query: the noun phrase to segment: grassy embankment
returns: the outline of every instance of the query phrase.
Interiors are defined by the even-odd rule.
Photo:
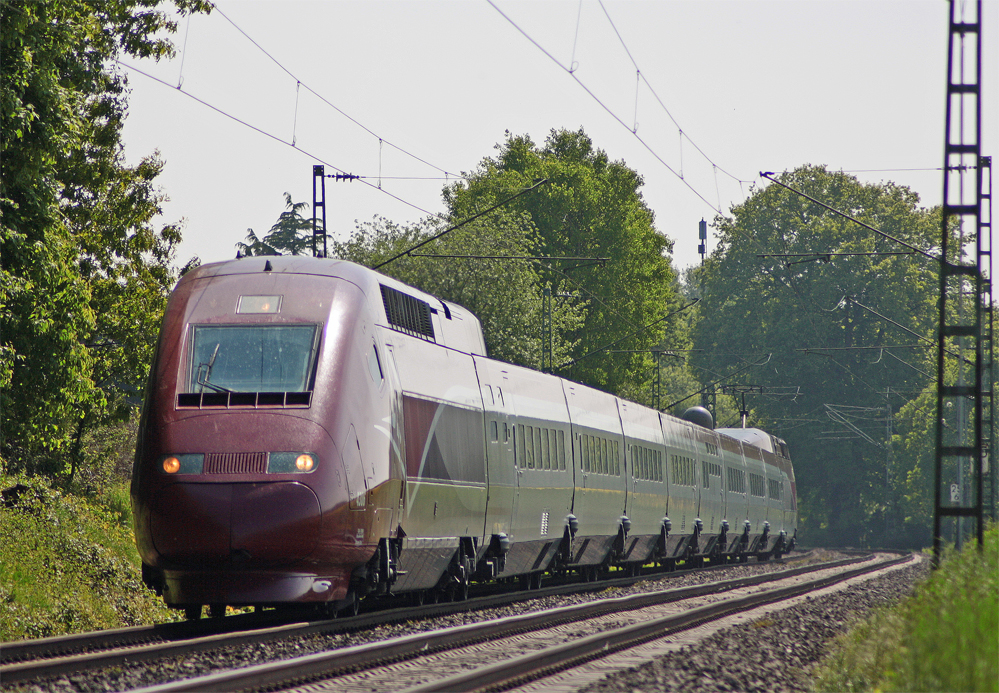
[[[60,491],[40,477],[27,478],[0,474],[0,490],[22,485],[20,493],[8,493],[0,509],[0,641],[7,642],[31,638],[176,620],[176,612],[168,610],[140,580],[140,562],[133,540],[127,481],[118,480],[99,494],[81,495]]]
[[[817,672],[816,690],[824,691],[999,691],[999,527],[993,526],[985,534],[984,552],[979,555],[976,542],[971,542],[960,552],[950,552],[937,570],[918,586],[913,595],[894,607],[880,610],[836,641],[832,655]]]

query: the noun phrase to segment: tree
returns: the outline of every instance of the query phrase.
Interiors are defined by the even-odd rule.
[[[544,178],[549,183],[509,203],[506,209],[528,214],[538,232],[538,254],[553,257],[609,257],[605,266],[585,262],[552,264],[544,277],[586,304],[585,322],[566,336],[568,342],[576,344],[560,372],[581,382],[647,403],[654,364],[651,352],[652,347],[686,347],[684,323],[675,314],[682,304],[670,258],[672,243],[654,228],[654,217],[641,196],[642,177],[620,161],[611,161],[583,131],[553,130],[541,148],[526,136],[507,135],[495,158],[486,158],[465,180],[445,189],[445,200],[453,219],[465,218]]]
[[[8,2],[0,6],[0,93],[2,174],[0,181],[0,408],[2,412],[1,455],[16,467],[27,468],[40,452],[66,449],[80,439],[85,427],[123,415],[122,402],[141,388],[167,289],[174,279],[169,264],[180,233],[175,225],[154,229],[150,220],[159,213],[162,196],[152,185],[163,165],[154,154],[133,167],[124,164],[120,134],[126,111],[126,81],[113,62],[122,55],[158,59],[173,54],[170,42],[158,34],[176,29],[158,0],[51,0],[47,2]],[[180,13],[210,10],[203,0],[173,0]]]
[[[422,247],[412,256],[405,256],[382,267],[380,271],[429,293],[468,308],[480,319],[490,357],[537,369],[543,366],[543,292],[546,285],[539,262],[513,258],[537,255],[537,233],[526,214],[498,210],[493,213]],[[337,257],[370,266],[378,264],[445,230],[447,222],[432,218],[413,225],[398,225],[384,219],[377,219],[360,227],[348,241],[334,245]],[[566,339],[582,322],[582,307],[573,301],[553,300],[551,310],[553,327],[552,352],[556,363],[566,359],[574,344]],[[508,256],[512,259],[486,259],[479,257],[423,257],[427,255],[454,256]],[[563,293],[557,284],[554,294]]]
[[[290,194],[285,192],[286,209],[279,216],[276,222],[261,240],[250,227],[245,242],[236,243],[238,254],[245,256],[276,255],[284,254],[294,255],[311,254],[313,241],[312,220],[305,218],[301,213],[310,206],[305,202],[293,202]]]
[[[777,185],[755,190],[746,202],[732,209],[732,216],[714,219],[720,243],[700,272],[699,319],[694,330],[695,366],[726,376],[742,371],[726,382],[769,387],[799,387],[801,393],[795,400],[754,398],[760,425],[786,438],[791,445],[802,502],[802,523],[810,542],[846,545],[864,541],[891,542],[897,525],[899,489],[886,480],[888,415],[927,386],[934,367],[932,343],[919,340],[933,336],[936,320],[936,263],[908,250]],[[933,249],[940,232],[940,211],[920,208],[917,194],[896,184],[864,185],[853,177],[812,165],[782,175],[779,180],[918,248]]]

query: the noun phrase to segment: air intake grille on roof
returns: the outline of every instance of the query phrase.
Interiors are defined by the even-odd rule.
[[[431,310],[428,303],[404,293],[382,285],[381,291],[387,319],[390,325],[399,330],[415,336],[436,341],[431,317]]]

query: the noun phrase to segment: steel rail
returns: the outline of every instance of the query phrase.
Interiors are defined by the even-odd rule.
[[[414,634],[388,640],[302,656],[139,689],[139,693],[170,693],[182,691],[223,691],[284,686],[290,683],[325,678],[341,673],[368,669],[386,662],[407,659],[435,652],[586,619],[767,583],[817,571],[840,567],[871,559],[871,554],[731,580],[607,599],[551,610],[536,612],[442,630]]]
[[[627,586],[641,581],[690,574],[691,570],[667,573],[656,573],[592,582],[571,583],[529,591],[504,592],[462,601],[383,610],[340,619],[310,619],[314,614],[275,611],[232,616],[223,619],[161,624],[54,637],[0,644],[0,679],[9,683],[73,673],[126,663],[134,663],[209,650],[229,645],[245,645],[308,634],[349,632],[414,619],[435,617],[466,611],[498,607],[521,601],[549,596],[598,591],[611,587]],[[694,572],[717,571],[742,566],[747,564],[721,564],[700,569]]]
[[[29,659],[46,658],[97,650],[200,637],[217,633],[245,630],[287,623],[288,615],[281,615],[277,612],[270,611],[265,613],[239,614],[222,619],[170,622],[146,626],[138,626],[56,636],[12,642],[0,643],[0,666]]]

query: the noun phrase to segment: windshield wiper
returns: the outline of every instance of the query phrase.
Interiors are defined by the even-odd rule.
[[[202,386],[206,386],[218,392],[223,392],[232,393],[236,391],[209,382],[206,380],[198,380],[197,384]]]
[[[231,393],[235,391],[209,382],[211,376],[211,372],[220,349],[221,344],[217,343],[212,356],[208,363],[200,363],[198,367],[196,383],[202,387],[206,386],[217,392],[224,392]],[[206,369],[203,379],[201,375],[203,367]]]

